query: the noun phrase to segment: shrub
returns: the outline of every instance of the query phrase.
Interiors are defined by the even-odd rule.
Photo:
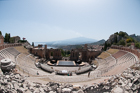
[[[140,48],[140,42],[136,43],[135,42],[135,47],[138,48]]]
[[[120,40],[118,44],[121,45],[125,46],[125,40],[121,39],[123,40]]]

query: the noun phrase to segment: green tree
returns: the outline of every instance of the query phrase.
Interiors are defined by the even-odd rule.
[[[34,46],[34,42],[32,42],[32,46]]]
[[[135,43],[135,47],[138,48],[140,48],[140,42],[136,42],[138,43]]]
[[[0,35],[2,35],[2,32],[0,30]]]
[[[117,40],[117,34],[115,37],[115,43],[119,42]]]
[[[126,32],[120,31],[119,34],[119,36],[125,37],[125,34],[127,37],[127,33]]]
[[[118,35],[118,32],[114,33],[114,34]]]
[[[8,43],[10,43],[10,37],[11,39],[10,34],[10,32],[8,35]]]
[[[5,33],[4,42],[8,42],[8,35],[9,34]]]
[[[65,56],[65,53],[63,49],[61,49],[61,55],[64,56]]]
[[[127,47],[131,45],[131,43],[127,43]]]
[[[68,56],[67,55],[66,51],[64,51],[64,57]]]
[[[107,42],[105,42],[104,47],[104,51],[108,50],[107,49]]]
[[[51,52],[51,56],[53,56],[53,52]]]
[[[14,38],[11,37],[9,41],[11,42],[9,43],[14,43]]]
[[[124,41],[123,39],[119,41],[119,45],[121,45],[125,46],[125,39]]]
[[[7,32],[5,35],[4,42],[9,43],[10,43],[10,33],[8,34]]]
[[[67,52],[68,56],[70,53],[69,49]]]

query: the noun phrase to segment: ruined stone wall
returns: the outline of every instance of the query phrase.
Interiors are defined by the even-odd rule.
[[[35,55],[41,57],[39,58],[43,58],[50,59],[51,55],[52,52],[53,54],[53,59],[56,60],[61,60],[62,58],[61,54],[61,50],[59,49],[41,49],[37,48],[39,49],[35,48],[36,49],[32,48],[30,52]]]
[[[79,58],[79,51],[75,50],[72,50],[70,56],[70,60],[78,60]]]
[[[82,51],[82,61],[88,61],[89,60],[88,55],[88,51]]]
[[[43,51],[45,50],[39,49],[32,49],[31,53],[35,55],[36,56],[38,56],[42,58],[44,57],[44,52]]]
[[[61,60],[62,58],[61,54],[61,50],[59,49],[54,49],[53,52],[53,59],[57,60]]]
[[[4,38],[0,38],[0,45],[3,45],[4,43]]]
[[[102,52],[100,51],[89,51],[88,56],[89,59],[93,60]]]
[[[84,50],[73,50],[71,51],[70,60],[78,60],[79,58],[80,60],[84,61],[89,61],[89,59],[93,60],[94,59],[102,52],[100,51],[89,51],[86,49],[82,49]],[[83,54],[82,55],[81,58],[81,60],[79,56],[80,54],[79,53]]]
[[[46,49],[45,53],[45,57],[46,59],[50,59],[51,53],[52,52],[48,49]]]

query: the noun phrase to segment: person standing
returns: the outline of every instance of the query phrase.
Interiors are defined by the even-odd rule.
[[[88,73],[88,77],[90,77],[90,70]]]
[[[37,75],[39,75],[38,71],[37,70]]]

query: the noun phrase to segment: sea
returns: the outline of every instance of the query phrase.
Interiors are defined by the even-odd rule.
[[[46,45],[45,44],[47,43],[43,42],[34,42],[34,46],[38,46],[38,44]],[[48,46],[47,44],[47,49],[52,49],[50,48],[56,49],[56,47]],[[43,45],[43,47],[44,47],[44,46]]]

